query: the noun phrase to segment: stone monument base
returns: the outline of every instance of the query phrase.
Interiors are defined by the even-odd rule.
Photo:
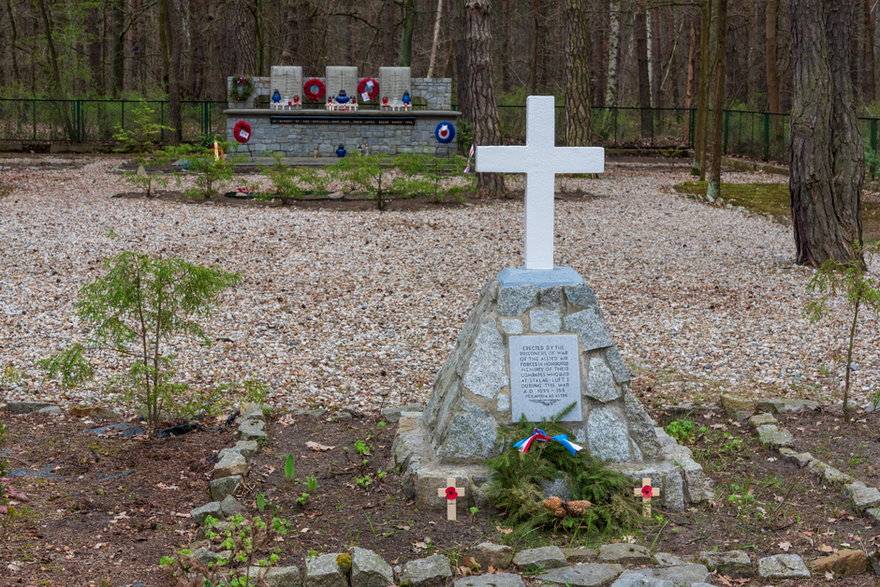
[[[576,405],[562,421],[583,448],[632,479],[635,486],[648,476],[661,491],[659,500],[667,510],[677,511],[710,497],[708,483],[688,448],[682,447],[657,426],[628,389],[629,375],[625,364],[609,336],[594,293],[572,268],[560,267],[550,270],[506,269],[486,285],[451,354],[436,378],[431,398],[424,412],[402,412],[393,449],[397,466],[403,471],[405,492],[421,507],[442,511],[447,505],[436,493],[451,476],[466,487],[464,502],[486,508],[485,490],[491,474],[484,462],[507,448],[498,445],[498,428],[518,421],[521,413],[532,423],[555,416],[572,404]]]

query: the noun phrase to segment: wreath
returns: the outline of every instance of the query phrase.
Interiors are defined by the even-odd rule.
[[[362,96],[366,91],[370,101],[375,100],[379,94],[379,83],[373,78],[363,78],[358,84],[357,91],[359,96]]]
[[[236,141],[240,143],[247,143],[251,137],[252,129],[249,123],[240,119],[233,127],[233,135]]]
[[[311,101],[320,101],[325,95],[326,88],[324,83],[319,78],[311,78],[304,83],[303,90],[304,96]]]
[[[241,76],[233,79],[231,87],[230,96],[231,99],[236,102],[245,102],[254,92],[255,88],[251,77]]]

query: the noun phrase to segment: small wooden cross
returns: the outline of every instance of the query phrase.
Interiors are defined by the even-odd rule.
[[[651,478],[643,478],[641,486],[634,488],[634,495],[637,497],[641,496],[643,504],[643,516],[647,518],[651,518],[651,497],[660,497],[660,489],[652,486],[651,483]]]
[[[452,521],[457,521],[456,508],[456,502],[458,497],[462,497],[466,494],[464,488],[456,487],[456,477],[446,478],[446,487],[438,488],[438,497],[445,498],[447,501],[447,520]]]

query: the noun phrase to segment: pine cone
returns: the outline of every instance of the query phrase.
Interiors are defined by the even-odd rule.
[[[574,516],[582,516],[593,504],[588,500],[565,501],[560,498],[553,495],[548,499],[543,500],[542,504],[554,514],[557,518],[564,518],[569,515]]]

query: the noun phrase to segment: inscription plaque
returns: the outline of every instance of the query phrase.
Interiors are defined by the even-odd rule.
[[[537,422],[554,417],[573,402],[577,405],[560,421],[582,421],[580,389],[581,385],[578,342],[578,335],[528,335],[509,337],[512,418],[515,423],[523,414],[528,422]]]
[[[379,74],[380,91],[381,95],[389,98],[390,103],[401,103],[403,92],[408,91],[412,94],[411,81],[411,67],[379,67]]]

